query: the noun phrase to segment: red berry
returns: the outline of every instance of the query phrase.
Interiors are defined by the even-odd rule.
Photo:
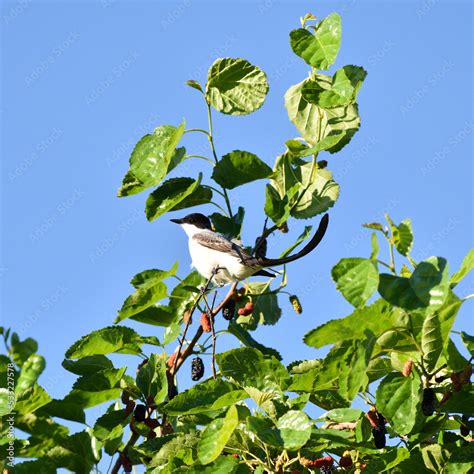
[[[203,312],[201,315],[200,319],[200,323],[202,328],[204,332],[211,332],[211,323],[209,315],[207,313]]]
[[[241,316],[245,316],[246,314],[245,308],[239,308],[238,311],[238,315]]]
[[[254,304],[251,302],[247,302],[244,308],[247,313],[251,313],[252,312],[254,308]]]
[[[157,428],[160,424],[158,420],[157,419],[153,419],[149,418],[145,420],[145,423],[149,428],[153,429]]]
[[[345,455],[341,457],[339,461],[339,466],[343,468],[349,468],[354,464],[350,455]]]
[[[411,374],[413,366],[413,362],[410,358],[404,365],[403,370],[402,368],[402,373],[404,377],[409,377],[410,373]]]

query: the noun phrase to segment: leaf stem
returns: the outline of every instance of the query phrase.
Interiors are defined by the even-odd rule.
[[[185,159],[196,158],[204,160],[208,162],[212,165],[214,166],[214,162],[210,159],[201,155],[186,155]]]
[[[376,262],[384,266],[392,271],[392,267],[388,264],[378,259],[377,258]]]
[[[198,132],[206,134],[208,136],[209,136],[209,132],[203,129],[197,128],[192,128],[184,131],[184,133],[194,132]]]
[[[470,295],[465,296],[467,297],[462,298],[462,301],[465,301],[469,299],[474,298],[474,294],[470,294]]]

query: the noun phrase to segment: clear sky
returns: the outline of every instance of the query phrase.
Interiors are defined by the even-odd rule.
[[[189,127],[206,127],[206,118],[201,96],[183,83],[189,78],[205,82],[206,70],[216,57],[242,57],[261,67],[269,75],[270,91],[263,109],[247,117],[215,116],[216,147],[220,155],[237,148],[251,151],[271,165],[287,139],[297,135],[284,110],[283,95],[287,88],[306,77],[307,66],[290,51],[288,32],[299,26],[299,17],[310,11],[320,18],[335,10],[343,16],[343,43],[334,69],[350,63],[365,67],[369,74],[358,97],[363,127],[341,154],[329,155],[329,165],[341,187],[341,197],[332,211],[329,232],[316,252],[289,267],[289,291],[300,294],[305,313],[297,317],[283,298],[284,313],[278,326],[260,328],[253,334],[258,340],[281,351],[285,362],[323,354],[301,343],[304,333],[325,321],[350,314],[351,306],[336,292],[329,269],[342,257],[370,255],[370,233],[360,227],[363,222],[379,220],[387,210],[396,222],[412,217],[415,234],[414,259],[437,255],[447,257],[454,272],[473,243],[472,90],[472,5],[470,1],[348,1],[344,2],[255,0],[251,2],[145,1],[43,2],[2,2],[2,215],[1,238],[2,324],[37,339],[48,366],[40,381],[56,397],[64,397],[75,378],[60,366],[65,351],[78,337],[111,323],[126,296],[131,292],[130,278],[146,268],[168,268],[179,259],[181,277],[190,270],[185,234],[166,217],[149,224],[143,214],[146,193],[118,200],[115,193],[127,169],[130,152],[138,139],[160,124],[178,124],[184,116]],[[263,225],[264,182],[257,182],[229,194],[247,209],[243,238],[251,243]],[[298,235],[306,221],[290,222],[291,233],[270,241],[269,255],[275,255]],[[472,330],[473,305],[465,304],[458,319],[456,329]],[[199,135],[184,142],[190,152],[208,153],[204,136]],[[192,177],[207,165],[199,160],[177,170]],[[126,321],[144,335],[161,335],[161,329]],[[462,296],[474,291],[473,275],[457,288]],[[121,357],[115,364],[136,364],[128,358]],[[221,349],[235,344],[230,338],[222,341]],[[213,207],[203,207],[201,212],[213,212]],[[186,373],[181,386],[190,384]]]

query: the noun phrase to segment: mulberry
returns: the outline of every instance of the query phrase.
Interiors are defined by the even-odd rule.
[[[174,353],[170,355],[167,361],[167,365],[170,369],[171,368],[173,367],[177,356],[177,352],[174,352]]]
[[[200,323],[202,328],[204,332],[211,332],[211,322],[208,313],[204,312],[201,314]]]
[[[222,314],[225,320],[229,321],[233,319],[235,312],[235,308],[236,304],[235,300],[231,298],[224,306],[222,310]]]
[[[349,451],[345,451],[339,461],[339,466],[342,468],[348,468],[352,467],[353,463],[351,455]]]
[[[299,298],[295,295],[291,295],[289,298],[289,300],[294,310],[297,314],[301,314],[303,310]]]
[[[436,398],[434,390],[430,388],[425,388],[423,392],[423,397],[421,407],[422,411],[425,416],[429,416],[433,415],[435,408],[436,402]]]
[[[140,404],[136,406],[134,412],[134,417],[136,421],[141,422],[145,421],[146,415],[146,410],[147,410],[145,405]]]
[[[460,431],[461,435],[465,437],[469,436],[470,432],[470,430],[468,424],[469,420],[469,416],[468,416],[464,414],[461,419]]]
[[[204,373],[204,365],[202,359],[199,357],[197,357],[192,360],[191,367],[191,377],[193,381],[197,381],[201,379],[203,377]]]
[[[383,427],[379,427],[375,428],[372,429],[372,435],[373,433],[375,447],[378,449],[383,449],[386,445],[386,430],[384,425]]]
[[[262,258],[266,257],[267,249],[267,240],[268,239],[259,237],[256,239],[255,246],[255,256],[258,258]]]

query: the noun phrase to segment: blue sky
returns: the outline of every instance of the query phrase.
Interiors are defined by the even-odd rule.
[[[278,326],[258,328],[255,338],[280,350],[286,362],[322,354],[300,342],[305,332],[325,321],[350,314],[351,306],[336,292],[329,269],[342,257],[369,255],[370,235],[360,224],[381,219],[385,211],[396,221],[412,217],[415,234],[414,259],[437,255],[448,257],[454,272],[473,242],[472,89],[472,4],[468,1],[354,2],[280,2],[269,0],[246,2],[160,2],[103,0],[92,2],[2,2],[2,253],[1,257],[2,323],[37,339],[48,364],[40,382],[56,397],[65,396],[74,378],[60,367],[64,352],[76,339],[92,330],[111,324],[118,308],[131,291],[130,278],[146,268],[168,268],[179,259],[181,277],[188,272],[190,263],[184,233],[166,217],[149,224],[143,213],[146,194],[118,199],[115,193],[128,166],[129,154],[139,137],[161,124],[178,124],[184,116],[189,127],[206,127],[206,115],[200,95],[185,85],[185,79],[205,80],[207,69],[216,57],[244,57],[267,72],[271,88],[263,108],[246,118],[215,115],[216,146],[220,155],[237,148],[251,151],[271,165],[287,139],[297,135],[284,110],[283,95],[287,88],[307,76],[307,66],[290,51],[288,32],[299,25],[299,17],[310,10],[320,18],[335,10],[343,16],[343,43],[334,69],[350,63],[366,67],[368,75],[359,96],[362,129],[341,153],[329,157],[329,165],[341,187],[340,199],[332,211],[328,235],[315,253],[289,267],[289,291],[300,294],[305,311],[297,317],[282,299],[284,313]],[[257,182],[229,194],[247,209],[244,239],[251,243],[263,225],[264,184]],[[308,222],[290,222],[291,233],[271,240],[269,253],[276,256]],[[204,136],[187,136],[184,143],[190,152],[208,153]],[[465,304],[457,321],[457,329],[472,330],[472,303]],[[180,169],[185,176],[194,176],[207,165],[200,161]],[[460,296],[474,292],[474,279],[472,275],[459,286]],[[130,322],[145,335],[160,334],[162,330]],[[220,348],[231,347],[235,342],[225,339]],[[116,363],[135,364],[133,360],[122,358]],[[182,386],[189,385],[188,374],[184,374]]]

